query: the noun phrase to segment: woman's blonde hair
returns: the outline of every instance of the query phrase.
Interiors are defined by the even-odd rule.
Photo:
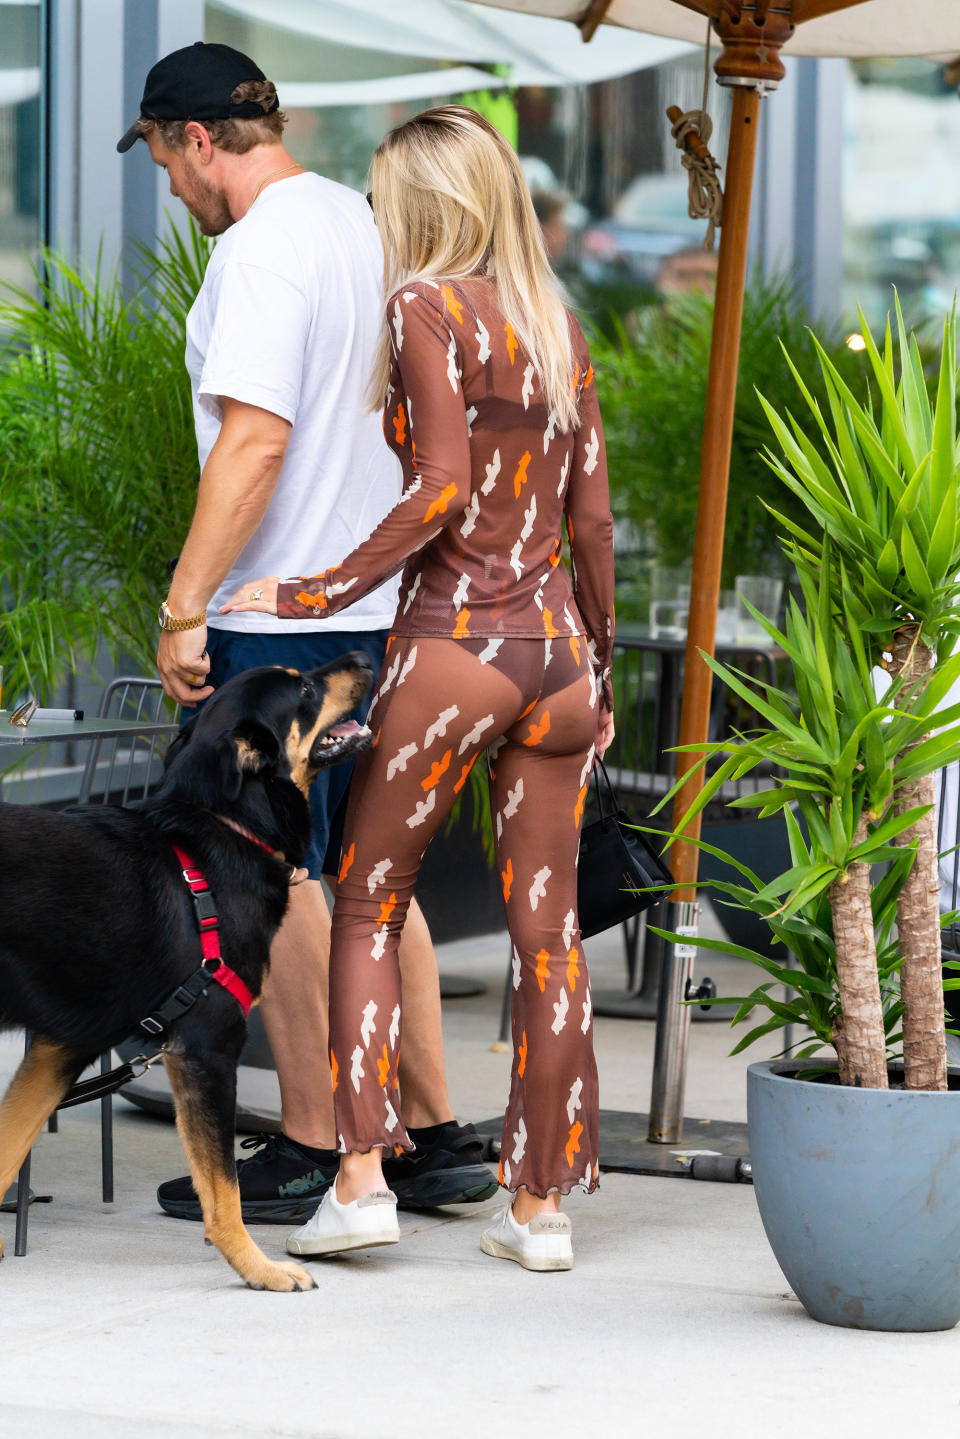
[[[450,104],[428,110],[389,132],[373,156],[370,175],[373,210],[385,249],[384,285],[387,298],[402,284],[418,280],[459,279],[475,274],[492,273],[503,315],[532,362],[543,388],[547,405],[557,416],[558,427],[566,433],[578,423],[570,326],[562,289],[550,266],[526,180],[516,154],[499,132],[474,110]],[[371,383],[371,400],[376,408],[383,404],[390,376],[390,340],[385,326]]]

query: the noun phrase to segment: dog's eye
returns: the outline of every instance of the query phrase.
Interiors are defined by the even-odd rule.
[[[301,697],[313,697],[315,694],[314,686],[310,683],[305,681],[301,683],[300,691]]]

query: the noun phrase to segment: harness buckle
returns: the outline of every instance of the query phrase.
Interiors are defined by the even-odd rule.
[[[217,917],[216,903],[212,892],[208,889],[200,892],[193,892],[192,897],[195,908],[195,913],[199,928],[204,928],[204,922],[216,921]]]
[[[148,1016],[141,1020],[138,1027],[144,1030],[149,1034],[157,1035],[163,1033],[166,1027],[163,1023],[152,1016]]]

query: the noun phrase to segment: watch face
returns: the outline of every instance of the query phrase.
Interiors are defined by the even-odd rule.
[[[159,607],[158,614],[158,622],[161,629],[166,629],[167,607],[164,601]]]

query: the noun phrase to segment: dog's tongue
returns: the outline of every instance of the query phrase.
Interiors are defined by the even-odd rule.
[[[328,732],[331,736],[339,738],[344,738],[359,732],[360,726],[355,720],[349,720],[332,726]]]

